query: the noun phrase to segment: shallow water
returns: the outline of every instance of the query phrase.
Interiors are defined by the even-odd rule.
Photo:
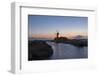
[[[68,44],[61,43],[47,42],[47,45],[48,43],[51,47],[52,45],[53,52],[53,56],[52,54],[51,59],[68,59],[81,58],[87,58],[88,56],[88,48],[86,47],[78,47]]]

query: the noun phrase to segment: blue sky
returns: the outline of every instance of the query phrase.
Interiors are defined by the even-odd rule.
[[[45,37],[43,38],[47,37],[45,38],[50,37],[54,37],[54,32],[55,34],[57,30],[58,31],[61,33],[62,37],[63,35],[67,37],[69,36],[76,35],[87,35],[88,23],[88,18],[86,17],[69,16],[54,16],[40,15],[29,15],[28,18],[28,25],[29,37],[34,37],[36,36],[41,38]],[[53,36],[50,36],[51,35]]]

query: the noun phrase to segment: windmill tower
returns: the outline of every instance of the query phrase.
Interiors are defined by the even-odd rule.
[[[60,34],[57,30],[56,34],[56,38],[59,38],[59,34]]]

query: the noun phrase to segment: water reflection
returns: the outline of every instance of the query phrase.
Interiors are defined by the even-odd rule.
[[[53,54],[51,58],[52,59],[68,59],[81,58],[87,58],[88,56],[88,51],[87,47],[77,47],[69,44],[59,43],[58,44],[53,42],[47,42],[48,44],[52,46],[53,50]]]

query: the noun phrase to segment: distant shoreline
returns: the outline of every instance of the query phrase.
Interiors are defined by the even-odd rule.
[[[82,47],[86,46],[87,48],[88,44],[88,39],[78,39],[66,40],[61,41],[59,40],[56,42],[55,40],[51,39],[32,39],[30,40],[31,39],[27,40],[30,42],[31,40],[31,42],[38,41],[42,42],[40,41],[47,42],[48,41],[49,42],[61,43],[70,44],[78,47]]]

